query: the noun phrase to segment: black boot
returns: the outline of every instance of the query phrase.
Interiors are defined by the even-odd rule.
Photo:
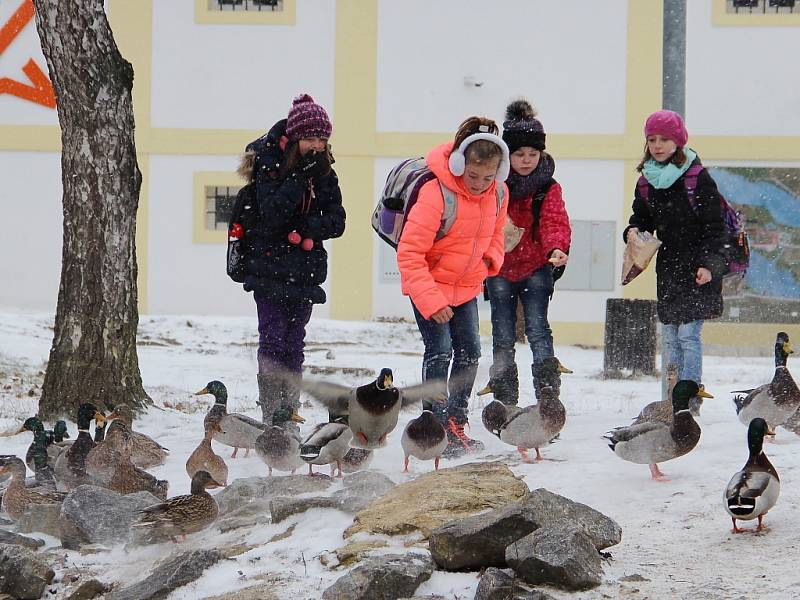
[[[448,444],[445,448],[442,454],[442,458],[451,459],[457,458],[469,454],[474,454],[480,452],[485,448],[481,441],[471,438],[465,433],[464,429],[468,422],[461,423],[457,422],[456,418],[451,416],[447,421],[446,428],[448,439]]]
[[[540,397],[542,387],[550,387],[559,392],[561,385],[561,378],[560,373],[548,364],[555,359],[547,359],[540,365],[532,365],[531,368],[534,390],[537,401]]]
[[[279,375],[272,373],[260,373],[257,375],[258,381],[259,395],[259,399],[257,403],[261,407],[262,415],[262,422],[268,425],[272,425],[272,418],[275,411],[281,406],[283,391],[283,380]]]

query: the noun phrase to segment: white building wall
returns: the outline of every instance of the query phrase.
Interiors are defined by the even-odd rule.
[[[800,88],[797,84],[796,58],[800,53],[800,27],[738,27],[734,26],[714,27],[712,23],[712,0],[687,1],[687,100],[686,107],[687,125],[690,135],[800,135],[800,119],[798,111],[800,104]]]
[[[0,152],[0,204],[2,211],[0,224],[0,305],[34,310],[51,311],[56,307],[61,270],[62,232],[62,196],[60,154],[32,152]]]
[[[556,2],[517,0],[489,3],[484,0],[381,0],[379,7],[377,130],[399,132],[454,131],[464,117],[474,114],[491,116],[501,122],[508,99],[524,94],[537,106],[549,132],[599,134],[624,133],[627,18],[627,0],[588,2],[584,0],[560,0]],[[464,84],[465,76],[483,83],[480,87]]]
[[[152,126],[165,128],[232,129],[255,129],[268,127],[287,114],[293,97],[302,92],[308,92],[327,109],[333,121],[336,2],[331,0],[304,0],[297,2],[296,26],[200,24],[194,22],[194,2],[189,0],[153,2]]]

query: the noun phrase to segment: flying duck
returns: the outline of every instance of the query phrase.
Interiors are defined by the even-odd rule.
[[[352,447],[366,449],[373,449],[385,446],[388,434],[396,427],[401,407],[426,399],[443,400],[442,382],[426,383],[404,388],[394,387],[392,370],[383,367],[375,381],[355,388],[318,380],[308,380],[303,383],[303,389],[326,406],[335,415],[348,414],[349,426],[353,434]]]

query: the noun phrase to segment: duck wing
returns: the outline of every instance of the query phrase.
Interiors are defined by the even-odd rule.
[[[302,389],[307,393],[326,406],[331,413],[338,415],[348,414],[350,400],[355,397],[355,388],[334,383],[318,380],[304,380],[302,384]]]
[[[739,472],[732,478],[727,487],[725,492],[726,498],[730,501],[734,501],[743,498],[754,499],[760,497],[764,493],[770,482],[771,476],[769,473],[761,471],[750,471],[744,470]]]
[[[402,406],[404,407],[410,404],[426,400],[434,402],[441,402],[447,399],[447,386],[445,382],[437,380],[400,388],[401,400]]]
[[[609,446],[613,449],[616,444],[622,442],[627,442],[635,439],[643,435],[660,429],[664,429],[668,430],[664,423],[650,421],[623,427],[619,427],[607,432],[604,438],[610,441]]]
[[[232,418],[263,431],[267,426],[262,422],[240,413],[234,413],[228,414],[228,418]]]

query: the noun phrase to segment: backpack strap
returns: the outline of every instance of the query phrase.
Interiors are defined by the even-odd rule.
[[[688,199],[690,206],[695,213],[697,212],[697,208],[695,196],[695,192],[696,190],[698,177],[704,168],[702,164],[698,163],[692,165],[686,172],[684,176],[684,183],[686,190]]]
[[[457,197],[455,193],[439,181],[441,191],[443,199],[443,209],[440,227],[436,235],[436,240],[443,238],[449,231],[455,221],[457,205]]]

